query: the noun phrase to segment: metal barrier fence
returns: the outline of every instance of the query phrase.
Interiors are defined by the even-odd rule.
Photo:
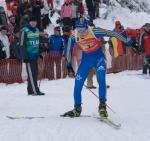
[[[43,57],[44,55],[43,59],[39,59],[38,62],[38,70],[39,72],[38,79],[46,79],[44,78],[51,80],[63,78],[66,78],[67,74],[67,62],[61,60],[61,57],[51,57],[50,55],[44,54]],[[22,63],[15,59],[4,59],[0,60],[0,83],[12,84],[13,83],[21,83],[27,79],[25,79],[23,78],[25,70]],[[140,55],[136,54],[129,48],[126,52],[126,54],[122,56],[120,56],[116,58],[112,58],[112,68],[108,69],[107,72],[108,73],[115,73],[120,72],[126,70],[138,70],[142,69],[143,63],[143,55]]]

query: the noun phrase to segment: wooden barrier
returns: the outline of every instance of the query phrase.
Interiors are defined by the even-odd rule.
[[[16,83],[22,83],[23,82],[22,79],[22,75],[21,77],[22,71],[22,63],[15,59],[9,59],[8,61],[9,71],[8,76],[9,74],[9,81],[10,85],[12,83],[18,82]]]
[[[67,74],[68,74],[67,69],[67,61],[65,60],[61,60],[61,57],[53,57],[49,54],[45,54],[47,53],[43,54],[43,60],[41,59],[38,60],[38,71],[39,71],[38,75],[38,79],[47,79],[51,80],[63,78],[66,78]],[[138,70],[142,69],[143,65],[143,54],[140,55],[133,52],[134,51],[130,49],[132,48],[128,48],[127,51],[127,53],[121,56],[119,56],[116,58],[112,58],[112,68],[108,69],[107,73],[117,73],[126,70]],[[1,60],[0,61],[0,83],[12,84],[13,83],[21,83],[23,82],[22,77],[23,67],[22,63],[15,59],[3,59]]]
[[[1,78],[0,82],[5,83],[6,83],[6,84],[10,82],[9,78],[8,67],[8,59],[4,59],[0,60],[0,80]]]

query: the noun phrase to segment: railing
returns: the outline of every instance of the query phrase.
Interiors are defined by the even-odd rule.
[[[67,68],[66,61],[62,61],[61,58],[62,57],[50,57],[50,55],[43,54],[43,59],[39,59],[38,62],[38,79],[46,79],[44,78],[51,80],[57,79],[64,78],[67,76]],[[26,81],[27,77],[26,68],[24,63],[17,61],[19,60],[13,59],[4,59],[0,60],[0,83],[12,84],[13,83],[21,83],[24,81]]]
[[[43,59],[39,59],[38,62],[38,71],[39,71],[38,75],[38,79],[47,79],[51,80],[63,78],[66,78],[67,74],[67,69],[66,64],[67,62],[61,60],[61,57],[51,57],[50,55],[44,54],[43,57],[44,55]],[[15,59],[4,59],[0,60],[0,83],[12,84],[13,83],[21,83],[26,80],[27,77],[26,70],[24,63],[22,63]],[[138,70],[142,69],[143,63],[143,55],[139,55],[134,53],[132,49],[130,49],[130,48],[126,50],[126,54],[122,56],[117,57],[112,59],[112,68],[108,69],[107,72],[108,73],[115,73],[120,72],[126,70]]]

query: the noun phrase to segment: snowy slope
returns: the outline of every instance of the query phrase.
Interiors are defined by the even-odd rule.
[[[117,20],[121,21],[121,22],[125,29],[126,28],[131,28],[135,29],[136,28],[140,28],[146,23],[150,23],[150,14],[149,14],[145,12],[132,12],[127,8],[123,8],[119,6],[117,7],[111,7],[109,8],[105,6],[103,8],[103,5],[100,9],[100,18],[96,18],[98,19],[94,20],[94,24],[98,27],[104,28],[107,29],[113,30],[115,26],[115,21]],[[52,20],[54,24],[49,26],[45,31],[49,34],[51,34],[53,31],[53,27],[57,25],[57,24],[54,23],[58,17],[54,17]],[[106,19],[104,18],[107,14],[107,18]],[[87,14],[87,10],[85,13]]]
[[[149,85],[150,79],[145,79],[140,75],[136,75],[142,72],[132,71],[134,72],[125,72],[117,74],[111,74],[107,75],[107,82],[111,87],[108,91],[108,104],[117,114],[113,114],[109,109],[108,112],[110,116],[114,121],[121,122],[122,126],[121,130],[115,130],[107,125],[98,121],[98,119],[85,117],[72,119],[68,118],[63,118],[59,117],[59,115],[73,108],[73,87],[74,83],[73,79],[68,79],[53,81],[48,81],[46,80],[42,81],[41,87],[42,91],[46,93],[46,96],[36,97],[31,96],[27,96],[26,91],[26,84],[18,84],[8,85],[0,84],[0,141],[101,141],[149,141],[150,135],[149,128],[150,130],[150,120],[149,122],[150,114],[149,109],[150,105],[149,101],[150,97],[150,89]],[[84,88],[82,93],[83,97],[83,115],[91,115],[98,116],[97,109],[98,105],[98,101],[88,90]],[[15,120],[7,119],[5,115],[20,116],[25,116],[38,117],[35,119],[19,119]],[[97,84],[95,78],[95,85]],[[97,90],[94,91],[97,93]]]
[[[132,11],[127,8],[123,8],[119,6],[113,7],[108,7],[110,8],[103,6],[105,7],[100,8],[100,16],[101,18],[95,20],[94,23],[98,26],[100,26],[104,28],[113,29],[115,25],[114,24],[116,20],[117,20],[121,21],[122,25],[126,28],[139,28],[145,24],[146,23],[150,23],[150,15],[148,13],[144,12],[136,12]],[[104,18],[107,14],[107,18],[105,20]]]
[[[104,1],[108,1],[110,2],[106,5],[105,3],[101,4],[100,5],[100,18],[96,19],[94,22],[96,26],[108,29],[114,29],[114,24],[116,20],[120,20],[122,24],[125,28],[139,28],[145,24],[146,23],[150,23],[150,13],[149,15],[150,7],[149,9],[150,4],[150,0],[101,0]],[[54,0],[54,5],[58,8],[56,9],[60,9],[61,5],[63,2],[63,0]],[[134,8],[130,8],[129,10],[130,5],[133,5]],[[60,1],[60,3],[58,5],[56,1]],[[84,6],[86,6],[85,4],[85,0],[83,0],[84,2]],[[85,11],[85,15],[87,15],[87,11]],[[51,27],[47,28],[50,29],[51,29]],[[144,2],[144,6],[143,4]]]

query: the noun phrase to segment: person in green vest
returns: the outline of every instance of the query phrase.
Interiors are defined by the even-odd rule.
[[[35,26],[37,26],[37,22],[34,16],[29,18],[29,23],[22,28],[21,33],[20,43],[21,53],[21,60],[26,63],[27,74],[28,76],[27,83],[27,87],[28,95],[35,95],[33,96],[45,95],[44,93],[40,92],[37,82],[38,72],[38,66],[37,61],[40,56],[39,49],[39,38],[40,34],[39,29]]]

